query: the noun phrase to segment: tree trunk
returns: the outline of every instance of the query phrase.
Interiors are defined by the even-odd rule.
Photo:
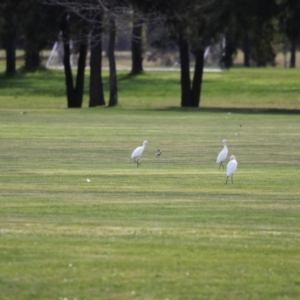
[[[134,74],[138,74],[143,72],[142,61],[143,63],[143,55],[142,38],[142,34],[143,20],[142,19],[137,12],[134,12],[133,18],[132,39],[131,45],[132,57],[132,68],[131,73]]]
[[[73,78],[71,66],[70,61],[70,49],[69,40],[66,39],[69,37],[64,36],[65,34],[63,33],[64,53],[63,60],[65,76],[65,82],[66,86],[67,98],[68,108],[72,108],[76,107],[75,93],[74,90]]]
[[[247,33],[246,33],[243,40],[243,44],[244,60],[244,66],[246,67],[250,67],[251,65],[250,61],[251,53],[251,46],[250,39]]]
[[[76,107],[80,108],[82,106],[84,89],[84,83],[85,71],[87,52],[87,43],[83,41],[81,45],[80,45],[78,62],[77,75],[76,79],[75,96]]]
[[[63,44],[64,53],[63,56],[63,60],[65,76],[65,80],[67,97],[67,102],[68,108],[74,108],[78,107],[78,105],[77,98],[75,94],[75,90],[73,81],[73,77],[71,65],[70,60],[71,55],[70,44],[70,40],[68,22],[68,15],[66,12],[62,17],[61,24],[61,28]]]
[[[204,48],[198,50],[195,54],[196,61],[195,66],[193,81],[192,88],[192,97],[191,106],[194,107],[199,107],[200,103],[201,91],[203,75],[204,61]]]
[[[191,105],[191,84],[190,75],[189,54],[189,49],[187,41],[183,37],[180,33],[179,42],[180,61],[181,75],[181,106],[184,107],[190,107]]]
[[[30,50],[28,49],[25,54],[25,70],[30,71],[37,71],[40,66],[41,60],[39,52],[32,50]]]
[[[290,68],[295,68],[296,66],[296,41],[295,39],[291,39],[291,51],[290,64]]]
[[[109,25],[110,23],[109,32],[108,55],[109,65],[109,79],[110,91],[109,106],[113,106],[117,105],[118,101],[117,87],[116,68],[115,57],[114,52],[115,46],[116,32],[116,28],[114,16],[110,16]]]
[[[16,74],[16,30],[13,18],[10,14],[6,14],[8,15],[4,15],[5,23],[5,28],[4,43],[6,54],[6,66],[5,75],[7,76],[11,76]]]
[[[102,78],[102,15],[99,13],[97,16],[96,22],[92,31],[91,38],[91,43],[90,66],[90,94],[89,107],[99,106],[101,105],[105,105],[104,93],[103,89]]]

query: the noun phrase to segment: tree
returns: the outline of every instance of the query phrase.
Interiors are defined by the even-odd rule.
[[[181,80],[181,107],[199,107],[200,103],[203,77],[204,57],[205,48],[211,43],[213,39],[218,37],[218,34],[222,31],[222,27],[217,20],[222,16],[223,10],[215,10],[215,3],[207,2],[203,0],[190,0],[180,4],[168,2],[168,4],[164,3],[162,8],[160,11],[166,16],[166,23],[169,28],[171,37],[177,41],[180,54]],[[190,77],[190,52],[192,53],[195,59],[194,71],[192,81]]]
[[[2,20],[2,25],[1,38],[2,38],[6,54],[6,64],[5,75],[10,76],[15,75],[16,71],[16,43],[18,27],[18,14],[20,13],[19,9],[21,0],[10,0],[6,1],[2,0],[0,6],[0,16]]]
[[[89,107],[105,105],[104,93],[103,89],[102,78],[102,41],[103,25],[102,27],[103,14],[102,10],[96,12],[95,16],[95,20],[92,24],[92,27],[90,47],[91,54],[90,55],[90,85],[89,96],[90,94]]]
[[[140,12],[137,8],[133,10],[133,18],[131,43],[132,59],[132,63],[131,74],[135,74],[133,75],[139,74],[143,72],[143,44],[142,35],[144,20],[141,12]]]
[[[34,71],[38,69],[41,65],[41,61],[40,52],[46,47],[49,40],[54,40],[57,36],[59,29],[57,24],[53,20],[57,19],[59,15],[60,11],[58,11],[57,7],[46,7],[35,0],[28,0],[22,2],[21,7],[23,13],[20,16],[18,20],[22,25],[19,30],[24,39],[25,61],[25,71]]]
[[[72,70],[70,60],[70,56],[71,52],[70,45],[71,36],[70,31],[70,13],[65,12],[62,17],[61,23],[61,27],[62,36],[64,47],[64,54],[63,61],[65,73],[65,78],[67,94],[67,102],[69,108],[81,108],[83,99],[84,77],[85,68],[86,64],[87,48],[88,43],[87,40],[85,24],[82,25],[83,31],[80,35],[81,39],[78,41],[79,45],[79,54],[77,71],[76,82],[74,87]]]
[[[265,66],[268,64],[274,65],[275,54],[272,46],[273,36],[275,29],[273,25],[273,21],[276,11],[276,0],[244,0],[242,4],[240,0],[225,0],[222,4],[222,9],[226,14],[223,13],[226,19],[224,28],[224,32],[226,37],[226,47],[224,60],[226,60],[225,65],[230,66],[232,63],[231,59],[239,46],[244,51],[244,66],[249,67],[253,64],[260,66]]]
[[[116,34],[116,20],[118,16],[117,10],[115,10],[116,4],[120,4],[122,1],[89,0],[85,1],[81,0],[77,1],[59,0],[40,0],[46,4],[62,6],[69,14],[76,15],[78,20],[84,23],[84,28],[91,27],[80,34],[80,39],[82,44],[80,48],[77,79],[82,79],[76,82],[75,89],[72,85],[73,80],[70,66],[67,60],[69,56],[69,49],[68,41],[70,34],[68,27],[64,28],[63,35],[65,44],[66,56],[64,60],[66,79],[68,103],[68,107],[80,107],[81,103],[80,99],[70,101],[74,96],[74,90],[76,94],[82,90],[77,86],[77,82],[81,84],[84,77],[83,58],[86,55],[84,50],[87,40],[91,38],[91,59],[90,64],[91,68],[90,95],[89,107],[105,104],[102,85],[101,67],[102,63],[102,36],[105,25],[105,21],[108,20],[107,25],[109,33],[109,41],[108,54],[110,70],[110,93],[109,106],[115,106],[118,102],[117,87],[115,58],[114,53]],[[83,59],[80,60],[81,54]]]
[[[109,106],[113,106],[117,105],[118,101],[117,83],[117,79],[116,66],[114,50],[115,50],[116,31],[116,27],[115,18],[113,14],[109,14],[109,36],[108,49],[109,71],[109,83],[110,89]]]
[[[6,61],[7,65],[6,72],[7,75],[12,75],[16,73],[16,41],[25,48],[25,70],[30,71],[35,71],[41,64],[40,51],[47,45],[47,41],[57,35],[58,28],[53,25],[53,21],[57,16],[54,9],[47,9],[35,0],[22,1],[18,0],[9,1],[7,0],[3,0],[0,4],[0,22],[1,38],[5,47],[6,53]]]
[[[290,50],[291,54],[290,63],[290,68],[296,68],[296,47],[300,40],[300,2],[297,0],[282,0],[279,4],[279,23],[281,31],[288,37],[290,44]]]

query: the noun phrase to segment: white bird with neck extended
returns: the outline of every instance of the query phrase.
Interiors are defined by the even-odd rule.
[[[226,140],[225,139],[221,142],[223,143],[223,148],[218,155],[216,162],[216,163],[220,164],[219,168],[220,170],[221,166],[222,166],[224,170],[224,166],[223,163],[227,157],[228,153],[228,149],[226,144]]]
[[[132,158],[133,158],[135,163],[137,163],[137,167],[138,167],[140,163],[139,164],[139,160],[148,142],[145,140],[143,143],[143,145],[138,147],[132,152],[131,157]]]
[[[238,164],[236,160],[236,157],[233,155],[231,155],[230,158],[230,160],[227,165],[227,172],[226,170],[227,176],[226,183],[227,185],[228,177],[231,177],[232,184],[233,182],[233,176],[235,172],[237,169]]]

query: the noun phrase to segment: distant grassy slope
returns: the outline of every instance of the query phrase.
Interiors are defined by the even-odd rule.
[[[300,70],[280,69],[271,68],[261,69],[247,69],[238,68],[220,73],[204,73],[201,102],[200,106],[204,108],[257,108],[300,109]],[[64,77],[63,71],[45,71],[32,74],[21,74],[13,79],[7,79],[2,76],[0,78],[0,108],[18,108],[22,109],[35,108],[66,108],[66,103]],[[148,72],[139,76],[131,77],[124,71],[118,73],[119,108],[153,108],[180,107],[180,76],[178,72]],[[87,71],[85,86],[84,107],[88,107],[88,88],[89,80]],[[104,71],[104,85],[106,93],[106,101],[108,98],[108,73]]]

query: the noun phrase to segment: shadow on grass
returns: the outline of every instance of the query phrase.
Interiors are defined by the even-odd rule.
[[[263,108],[236,108],[208,107],[201,108],[187,107],[164,107],[166,108],[162,108],[144,109],[146,110],[159,111],[190,112],[207,112],[228,113],[237,113],[252,114],[250,113],[257,114],[300,114],[300,110],[299,109],[295,109]]]
[[[129,73],[121,75],[120,77],[119,75],[119,80],[128,80],[133,78],[137,78],[141,76],[146,75],[146,73],[145,72],[135,73],[129,72]]]
[[[148,72],[142,71],[144,72],[136,73],[131,73],[131,72],[124,74],[119,74],[118,76],[118,80],[119,82],[132,81],[142,81],[143,83],[147,83],[147,82],[151,83],[155,85],[157,83],[173,83],[180,84],[180,80],[179,76],[178,78],[169,77],[171,78],[164,77],[163,81],[161,77],[157,77],[154,75],[152,75],[156,73],[154,72],[150,73]]]
[[[55,97],[63,97],[66,93],[65,88],[65,84],[64,73],[54,72],[50,70],[39,70],[35,72],[26,72],[22,70],[24,69],[19,69],[15,75],[11,76],[5,76],[5,74],[0,74],[0,87],[2,95],[8,94],[11,96],[28,95],[26,96],[37,95],[47,95]]]

